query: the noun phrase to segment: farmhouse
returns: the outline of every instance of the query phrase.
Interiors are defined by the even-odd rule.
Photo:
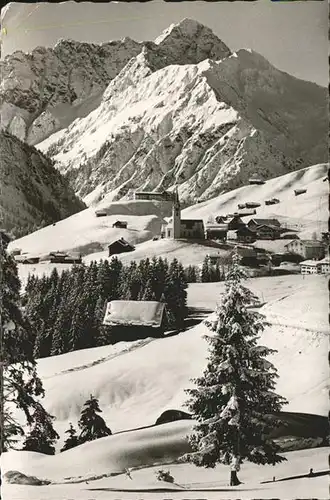
[[[119,221],[119,220],[112,224],[113,229],[114,228],[119,228],[126,229],[128,224],[127,225],[127,221]]]
[[[227,224],[208,224],[205,229],[205,237],[206,239],[226,241],[227,237],[228,228]]]
[[[135,247],[128,242],[123,238],[114,241],[110,244],[108,245],[109,257],[113,255],[128,252],[135,250]]]
[[[266,224],[262,224],[262,225],[256,227],[254,230],[256,233],[258,239],[262,239],[267,240],[271,239],[272,240],[280,238],[280,234],[281,232],[279,227]]]
[[[276,219],[265,219],[253,218],[247,224],[250,229],[254,229],[259,226],[266,225],[281,227],[281,226],[280,222]]]
[[[325,251],[324,245],[321,241],[307,240],[293,240],[285,245],[286,250],[291,253],[294,253],[300,255],[306,259],[320,259],[324,257]]]
[[[108,302],[103,322],[103,325],[111,327],[110,337],[112,341],[135,340],[142,338],[153,337],[158,337],[162,336],[167,324],[167,317],[165,303],[154,301],[141,301],[119,300],[115,300]]]
[[[39,263],[40,259],[39,257],[31,256],[30,256],[26,254],[21,254],[17,255],[14,255],[14,258],[15,262],[22,264],[34,264]]]
[[[256,233],[256,232],[250,229],[250,228],[246,226],[242,226],[236,231],[237,241],[247,243],[251,243],[255,242],[257,238]]]

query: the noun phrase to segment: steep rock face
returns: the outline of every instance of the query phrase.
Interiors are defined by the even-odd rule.
[[[33,147],[29,146],[7,132],[1,131],[0,136],[0,221],[1,227],[11,232],[17,237],[21,236],[38,227],[58,221],[84,209],[84,203],[77,198],[65,179],[53,166],[51,161]]]
[[[52,49],[38,47],[29,54],[18,51],[7,57],[0,64],[2,79],[0,90],[1,102],[1,127],[31,144],[36,144],[58,130],[69,125],[74,119],[86,116],[100,104],[102,94],[109,82],[115,78],[131,59],[136,57],[142,50],[148,53],[148,62],[151,72],[172,64],[197,63],[207,58],[219,60],[231,54],[229,48],[208,28],[195,21],[185,19],[177,25],[173,25],[155,42],[136,42],[128,38],[99,45],[78,42],[70,40],[62,40]]]
[[[111,79],[115,77],[131,58],[141,52],[141,44],[125,37],[122,41],[109,42],[101,45],[82,43],[70,40],[60,40],[53,49],[38,47],[29,54],[18,51],[11,55],[7,56],[1,64],[2,81],[1,86],[1,102],[2,126],[23,140],[27,139],[30,143],[37,143],[50,133],[63,126],[67,126],[75,117],[84,116],[97,106],[104,90]],[[20,120],[20,128],[16,123],[18,116]],[[47,123],[43,129],[43,122]],[[48,125],[53,122],[53,127]]]
[[[167,66],[157,47],[146,46],[138,56],[132,59],[109,85],[98,108],[85,117],[37,146],[53,156],[59,169],[67,174],[76,191],[82,196],[88,195],[88,203],[96,203],[111,191],[118,190],[115,199],[127,195],[130,189],[170,189],[178,183],[181,197],[187,203],[203,200],[246,183],[253,173],[269,178],[327,160],[326,135],[327,128],[326,101],[326,90],[314,84],[300,80],[278,70],[257,53],[245,49],[221,58],[217,61],[206,60],[198,64],[174,65]],[[158,42],[165,43],[173,30]]]

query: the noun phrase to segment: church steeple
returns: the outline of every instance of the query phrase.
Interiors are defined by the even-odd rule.
[[[179,187],[175,186],[173,203],[172,208],[172,215],[173,231],[172,235],[173,239],[178,239],[180,238],[181,228],[181,212],[179,199],[178,188]]]

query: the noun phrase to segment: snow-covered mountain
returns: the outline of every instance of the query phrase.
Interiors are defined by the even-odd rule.
[[[216,37],[210,29],[194,21],[185,20],[178,26],[173,25],[154,42],[140,43],[127,37],[119,41],[112,41],[98,45],[68,40],[61,40],[52,48],[38,47],[29,54],[19,51],[7,56],[0,64],[2,80],[0,88],[2,121],[1,126],[31,144],[35,144],[57,130],[68,126],[75,118],[85,116],[99,105],[103,92],[109,83],[126,65],[129,61],[140,53],[143,48],[148,48],[155,70],[171,64],[195,64],[207,58],[219,59],[231,53],[227,46]]]
[[[277,69],[259,54],[244,48],[234,53],[207,28],[195,21],[186,19],[177,25],[172,25],[154,42],[136,43],[128,39],[100,46],[61,41],[50,53],[68,61],[64,84],[62,72],[35,62],[46,61],[47,49],[37,49],[30,55],[18,53],[5,59],[4,97],[5,125],[16,133],[24,129],[25,137],[44,152],[53,157],[59,170],[66,173],[76,192],[92,205],[115,191],[115,199],[120,199],[132,189],[170,189],[178,183],[182,201],[189,203],[207,199],[244,184],[254,173],[270,178],[327,160],[326,136],[327,132],[326,89],[312,83],[297,79]],[[11,117],[8,111],[13,105],[30,114],[26,120]],[[32,81],[27,71],[38,66],[39,77]],[[15,83],[10,83],[10,74],[16,74]],[[46,93],[36,98],[41,87]],[[25,71],[18,62],[23,58]],[[34,104],[29,108],[31,97]]]
[[[53,166],[51,161],[35,148],[24,143],[7,132],[1,131],[0,136],[0,222],[2,228],[12,232],[17,236],[33,231],[36,227],[58,221],[84,209],[84,203],[77,198],[65,179]]]

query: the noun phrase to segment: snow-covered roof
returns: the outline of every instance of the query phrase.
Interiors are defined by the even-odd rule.
[[[249,223],[253,222],[258,225],[260,226],[262,225],[279,226],[281,225],[279,221],[277,219],[271,218],[273,219],[268,219],[252,218],[249,222]]]
[[[299,265],[304,266],[308,266],[317,267],[320,263],[320,261],[310,260],[306,260],[299,263],[301,264]]]
[[[119,239],[113,240],[112,242],[108,244],[108,247],[112,246],[114,243],[118,243],[124,247],[130,246],[128,247],[134,248],[134,246],[132,245],[123,238],[121,238]]]
[[[330,257],[326,256],[328,257],[326,257],[321,260],[317,262],[320,264],[330,264]]]
[[[119,300],[115,300],[108,303],[104,319],[103,324],[111,326],[141,326],[160,327],[162,321],[165,305],[164,303],[153,301],[141,301]]]
[[[206,226],[206,230],[211,231],[219,231],[224,232],[228,230],[228,225],[226,224],[207,224]]]
[[[309,240],[299,240],[302,245],[309,247],[315,247],[320,248],[324,246],[324,245],[321,241]],[[297,240],[292,240],[285,245],[285,247],[289,246],[292,243],[296,243]]]

